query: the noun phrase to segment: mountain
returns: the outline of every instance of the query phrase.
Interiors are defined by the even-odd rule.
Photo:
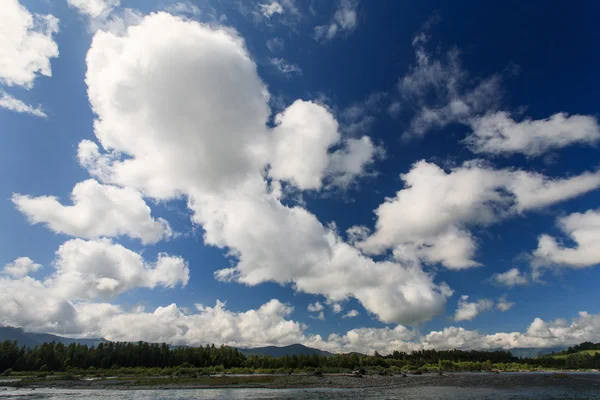
[[[514,356],[522,358],[534,358],[539,357],[545,355],[552,354],[553,351],[557,353],[565,349],[565,347],[554,347],[552,348],[518,348],[510,349],[510,351]]]
[[[9,327],[0,327],[0,341],[8,340],[12,341],[16,340],[20,346],[24,345],[28,347],[33,347],[45,342],[53,342],[62,343],[66,345],[72,343],[84,344],[90,346],[95,346],[101,342],[106,341],[102,338],[86,339],[78,339],[63,337],[51,334],[46,334],[26,332],[21,328]]]
[[[274,346],[270,346],[255,348],[251,348],[245,349],[239,348],[238,350],[245,355],[263,355],[275,357],[287,356],[296,355],[311,355],[316,354],[320,356],[332,356],[333,354],[326,351],[310,348],[300,344],[295,344],[287,346],[280,347]]]

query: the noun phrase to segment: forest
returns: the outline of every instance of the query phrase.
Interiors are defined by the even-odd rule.
[[[517,358],[509,351],[420,350],[409,353],[395,351],[385,357],[377,353],[368,356],[355,353],[327,356],[309,355],[274,357],[253,355],[248,357],[234,347],[209,345],[203,347],[172,347],[164,343],[160,344],[120,342],[106,342],[91,346],[74,343],[67,345],[55,342],[45,343],[33,347],[19,346],[18,341],[0,341],[0,372],[5,376],[15,373],[32,372],[43,374],[63,372],[98,374],[106,370],[113,374],[174,374],[257,373],[281,373],[322,371],[327,372],[347,372],[359,369],[384,373],[416,370],[427,371],[513,371],[543,369],[585,369],[600,368],[600,352],[594,355],[580,351],[600,349],[600,344],[585,343],[569,348],[560,358],[552,355],[535,358]]]

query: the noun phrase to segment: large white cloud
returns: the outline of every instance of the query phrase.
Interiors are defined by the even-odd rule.
[[[574,213],[558,219],[558,226],[563,233],[576,244],[573,246],[567,246],[562,244],[555,238],[546,234],[541,235],[538,240],[538,247],[533,253],[533,266],[538,268],[559,266],[575,268],[582,268],[594,266],[600,264],[600,224],[600,210],[589,210],[584,213]]]
[[[92,142],[82,141],[78,154],[80,162],[103,181],[136,188],[148,196],[164,200],[185,196],[193,213],[193,221],[203,226],[205,243],[227,249],[236,262],[234,267],[216,272],[216,278],[254,285],[268,281],[292,284],[297,290],[326,296],[337,301],[353,296],[382,321],[408,323],[429,319],[441,312],[451,290],[444,284],[437,285],[418,263],[375,262],[341,240],[335,231],[321,224],[314,215],[302,208],[285,206],[280,201],[281,187],[264,179],[284,180],[302,189],[318,189],[341,182],[347,183],[362,172],[378,151],[370,139],[343,139],[339,132],[338,124],[327,109],[313,102],[298,100],[277,116],[273,129],[266,125],[271,112],[267,104],[269,95],[241,39],[230,29],[216,28],[158,13],[147,16],[140,25],[131,27],[121,36],[113,33],[97,32],[87,57],[88,69],[86,80],[91,104],[96,114],[95,133],[106,153]]]
[[[405,187],[383,203],[374,211],[377,216],[376,231],[355,245],[369,253],[380,254],[391,248],[398,259],[415,255],[428,263],[440,263],[451,269],[466,268],[479,265],[474,259],[477,243],[469,231],[470,227],[487,226],[511,215],[542,208],[577,196],[600,187],[600,172],[588,172],[568,178],[550,178],[538,173],[508,169],[495,169],[479,161],[468,162],[447,172],[435,164],[421,160],[413,165],[409,172],[401,175]]]
[[[111,298],[126,291],[139,287],[154,288],[158,286],[172,288],[179,284],[185,286],[189,280],[189,267],[183,258],[160,253],[155,263],[147,263],[141,255],[107,239],[85,241],[80,239],[73,239],[62,244],[56,253],[54,264],[56,271],[45,282],[67,299],[76,300],[93,299],[98,297]]]
[[[600,129],[596,118],[591,116],[575,115],[569,116],[565,113],[557,113],[546,119],[536,120],[526,119],[520,122],[516,122],[505,112],[497,112],[473,119],[470,124],[474,131],[464,139],[466,143],[472,151],[478,153],[501,154],[523,153],[528,156],[538,156],[550,150],[561,148],[575,143],[588,144],[593,144],[600,140]]]
[[[170,237],[172,233],[168,222],[160,218],[156,219],[152,218],[150,208],[146,203],[139,192],[133,189],[100,184],[95,180],[91,179],[76,184],[71,194],[72,206],[62,205],[56,197],[50,196],[33,197],[17,194],[13,195],[12,200],[21,213],[26,215],[31,223],[44,223],[54,232],[85,238],[126,235],[132,238],[139,238],[144,243],[154,243],[164,238]]]
[[[0,82],[9,86],[16,85],[31,88],[37,75],[51,76],[51,70],[50,59],[59,56],[58,47],[52,36],[59,30],[58,25],[59,21],[56,17],[49,15],[32,14],[16,0],[7,0],[3,2],[1,13],[2,19],[0,26]]]

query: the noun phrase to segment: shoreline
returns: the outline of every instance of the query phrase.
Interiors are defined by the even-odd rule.
[[[307,375],[235,376],[184,378],[160,377],[111,377],[92,380],[55,378],[45,379],[0,380],[0,387],[10,388],[33,389],[51,388],[64,389],[134,390],[209,389],[257,388],[266,389],[353,389],[421,387],[425,386],[475,388],[492,388],[496,389],[556,386],[574,388],[590,388],[600,390],[600,373],[589,371],[566,372],[544,371],[533,372],[505,372],[499,373],[477,372],[473,373],[463,372],[437,374],[433,373],[425,373],[421,375],[366,375],[359,377],[346,374],[325,374],[321,376]]]

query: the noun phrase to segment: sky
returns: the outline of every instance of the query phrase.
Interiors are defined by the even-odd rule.
[[[148,0],[0,0],[0,186],[0,324],[71,337],[102,337],[108,340],[164,342],[177,345],[226,344],[241,347],[300,344],[335,352],[385,353],[423,349],[500,349],[565,346],[600,339],[600,206],[600,176],[598,106],[600,53],[594,50],[600,32],[595,24],[600,4],[575,0],[566,7],[539,2],[466,2],[460,8],[447,1],[399,2],[267,0]]]

